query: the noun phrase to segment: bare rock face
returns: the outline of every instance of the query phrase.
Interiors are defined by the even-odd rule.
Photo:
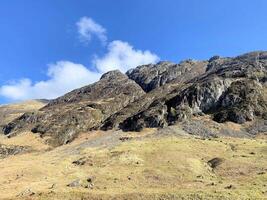
[[[255,117],[259,117],[263,118],[266,114],[267,108],[267,102],[265,97],[267,90],[261,84],[254,80],[242,80],[233,82],[230,86],[221,97],[218,104],[218,112],[214,116],[214,120],[220,122],[230,121],[238,123],[243,123],[247,121],[251,121],[255,119]]]
[[[99,81],[93,84],[73,91],[63,96],[51,101],[48,105],[36,112],[32,113],[27,113],[5,126],[4,131],[5,134],[13,134],[24,129],[29,130],[35,133],[39,133],[42,137],[47,136],[51,137],[50,143],[56,146],[72,141],[79,132],[85,132],[99,126],[104,120],[141,96],[145,94],[141,87],[131,80],[125,75],[118,71],[112,71],[103,75]]]
[[[171,84],[175,89],[166,91],[165,92],[159,89],[155,89],[148,93],[136,102],[144,101],[148,103],[131,116],[124,114],[129,111],[132,104],[127,106],[126,110],[122,110],[109,118],[107,124],[111,127],[119,127],[126,131],[139,130],[145,127],[163,127],[184,120],[190,119],[191,116],[207,114],[212,115],[215,121],[220,122],[231,121],[237,123],[242,123],[259,118],[265,118],[267,111],[267,91],[266,87],[267,71],[267,52],[255,52],[232,58],[221,58],[217,56],[213,57],[208,61],[206,72],[197,76],[192,76],[191,79],[179,83],[172,81],[158,88],[166,87]],[[149,69],[145,66],[145,73],[142,72],[142,67],[131,72],[126,73],[147,91],[153,88],[157,88],[158,84],[152,85],[151,78],[145,78],[146,74],[150,74]],[[152,66],[152,72],[156,69]],[[153,93],[154,98],[150,98]],[[119,123],[118,126],[113,124]],[[104,125],[104,128],[109,127]]]
[[[242,124],[248,121],[255,121],[249,130],[255,135],[267,128],[262,128],[262,124],[266,125],[267,115],[267,52],[253,52],[232,58],[222,58],[216,55],[207,61],[195,61],[189,60],[176,64],[168,62],[161,62],[157,64],[140,66],[123,74],[118,71],[114,71],[104,74],[98,82],[73,91],[54,100],[50,101],[48,105],[36,112],[27,113],[9,123],[3,129],[5,134],[13,135],[25,129],[41,135],[50,137],[50,143],[56,146],[67,143],[75,138],[78,133],[100,128],[104,130],[113,129],[121,129],[127,131],[139,131],[146,127],[165,127],[181,121],[190,120],[192,116],[203,115],[209,115],[215,121],[221,123],[228,121]],[[260,123],[256,123],[259,119]]]
[[[128,77],[140,85],[147,93],[134,102],[128,105],[124,108],[107,119],[105,121],[101,127],[102,130],[106,130],[116,128],[120,128],[124,130],[138,130],[142,127],[162,127],[168,124],[165,120],[167,112],[163,111],[163,115],[159,117],[159,112],[160,110],[168,107],[162,105],[163,102],[172,97],[181,90],[182,87],[189,81],[205,73],[208,62],[206,61],[197,61],[187,60],[177,64],[169,62],[161,62],[157,64],[140,66],[127,72]],[[157,108],[157,105],[162,108]]]
[[[187,60],[177,64],[169,62],[159,62],[158,64],[154,64],[140,66],[134,69],[130,70],[126,73],[129,78],[133,80],[137,83],[147,92],[171,82],[181,83],[192,79],[199,75],[204,73],[206,69],[208,62],[204,61],[199,61]]]

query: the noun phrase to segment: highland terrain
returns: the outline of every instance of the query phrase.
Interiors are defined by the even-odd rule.
[[[98,82],[79,88],[53,100],[36,100],[0,107],[0,124],[1,128],[0,141],[0,199],[267,199],[267,51],[257,51],[234,57],[226,57],[214,56],[206,61],[186,60],[177,64],[165,61],[154,64],[139,66],[123,74],[117,70],[105,73]]]

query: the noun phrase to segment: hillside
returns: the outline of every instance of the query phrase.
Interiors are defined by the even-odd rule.
[[[30,100],[32,101],[27,101],[19,103],[6,105],[1,105],[0,108],[0,127],[9,123],[15,119],[22,115],[26,112],[33,112],[38,110],[46,105],[47,101],[45,100]]]
[[[24,133],[10,139],[1,139],[1,143],[8,145],[27,144],[32,150],[0,160],[0,178],[1,199],[67,199],[72,200],[83,199],[165,199],[263,199],[267,197],[266,181],[267,177],[267,149],[266,138],[248,139],[224,137],[204,140],[198,137],[193,137],[187,134],[178,127],[172,130],[164,128],[161,132],[151,129],[144,130],[138,134],[112,131],[104,132],[95,131],[88,134],[82,134],[72,143],[50,150],[48,146],[44,144],[44,140],[29,133]]]
[[[29,112],[7,124],[3,130],[4,134],[11,136],[22,131],[30,131],[51,137],[49,142],[55,146],[65,144],[72,141],[80,133],[100,129],[104,130],[113,129],[121,129],[125,131],[139,131],[145,128],[153,128],[164,127],[184,121],[196,116],[208,115],[215,121],[221,123],[229,121],[241,124],[251,123],[251,127],[246,127],[247,133],[260,134],[266,131],[267,101],[267,52],[253,52],[232,58],[222,58],[218,56],[213,57],[207,61],[199,61],[187,60],[178,64],[163,62],[153,65],[140,66],[135,69],[128,71],[125,75],[118,71],[114,71],[104,74],[98,82],[73,91],[52,101],[48,105],[36,112]]]
[[[165,61],[154,64],[139,66],[124,74],[117,70],[105,73],[98,82],[77,89],[49,102],[32,101],[19,104],[0,106],[2,132],[0,136],[0,188],[1,192],[0,199],[86,199],[90,200],[99,199],[167,199],[267,199],[267,193],[267,52],[260,51],[227,58],[216,56],[204,61],[186,60],[177,64]]]

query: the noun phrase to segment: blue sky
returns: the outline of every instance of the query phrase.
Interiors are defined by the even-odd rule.
[[[267,0],[225,0],[221,1],[207,0],[102,0],[23,0],[10,0],[0,2],[0,24],[1,28],[0,35],[0,103],[4,103],[34,98],[53,98],[73,89],[93,82],[98,79],[101,74],[109,70],[118,68],[124,71],[136,65],[161,60],[169,60],[175,62],[188,58],[199,59],[207,59],[213,55],[232,56],[255,50],[266,50],[267,44]]]

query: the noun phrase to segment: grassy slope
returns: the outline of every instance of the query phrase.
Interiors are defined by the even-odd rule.
[[[43,148],[35,149],[39,151],[15,156],[0,160],[0,189],[2,198],[11,199],[17,198],[26,199],[109,199],[114,196],[118,199],[233,199],[266,199],[267,167],[267,145],[265,139],[255,139],[221,138],[209,140],[203,140],[194,138],[167,136],[169,137],[151,137],[124,142],[111,148],[81,146],[80,143],[91,140],[89,135],[72,144],[66,145],[50,151],[44,151],[48,147],[42,144],[41,140],[36,137],[30,138],[34,148],[38,148],[38,142]],[[213,170],[208,166],[207,161],[215,157],[223,158],[223,163]],[[16,197],[19,193],[29,188],[36,193],[30,197]],[[81,182],[81,187],[70,188],[65,185],[79,178]],[[72,162],[80,158],[84,158],[88,161],[82,166],[75,166]],[[84,188],[88,176],[93,178],[93,189]],[[26,134],[19,139],[14,139],[13,144],[26,137],[33,137]],[[101,137],[101,133],[97,133],[91,138]],[[225,188],[232,185],[231,189]],[[13,142],[9,140],[9,144]]]
[[[31,112],[39,109],[45,105],[45,103],[41,101],[35,100],[29,100],[31,101],[27,101],[19,103],[6,105],[1,105],[0,108],[0,126],[6,124],[10,122],[21,115],[26,112]]]

